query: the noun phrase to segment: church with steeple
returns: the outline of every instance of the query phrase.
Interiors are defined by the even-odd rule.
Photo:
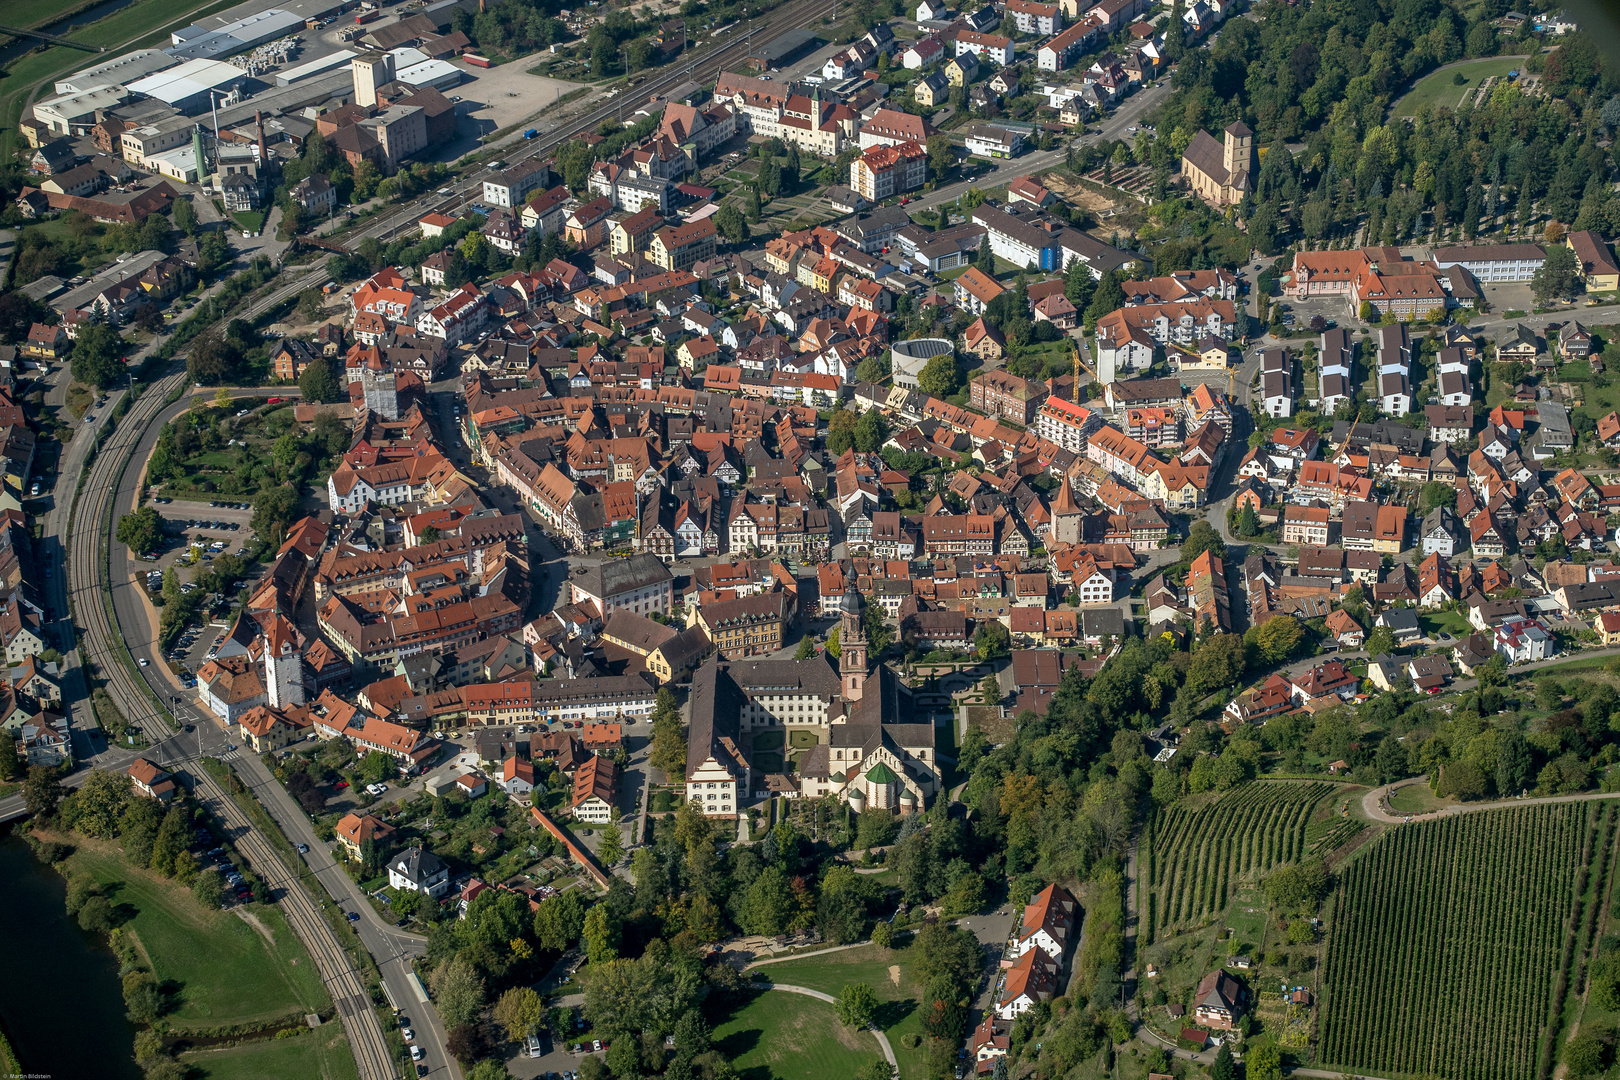
[[[922,810],[940,788],[934,726],[927,715],[918,719],[912,693],[887,665],[871,666],[862,616],[862,599],[851,587],[844,600],[836,666],[824,653],[811,660],[710,660],[694,676],[689,712],[686,796],[715,817],[736,817],[748,803],[769,794],[840,798],[858,812],[873,810],[904,814]]]

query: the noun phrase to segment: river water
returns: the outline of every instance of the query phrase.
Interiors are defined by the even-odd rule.
[[[125,1019],[117,960],[99,939],[80,930],[64,909],[66,879],[33,858],[27,844],[6,830],[0,832],[0,910],[6,911],[8,929],[0,939],[0,1024],[26,1072],[59,1078],[96,1077],[108,1080],[140,1080],[141,1074],[133,1059],[134,1027]]]

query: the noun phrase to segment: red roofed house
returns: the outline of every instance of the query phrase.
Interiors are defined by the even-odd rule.
[[[373,841],[385,850],[395,831],[393,827],[370,814],[360,815],[352,813],[346,815],[335,825],[334,836],[352,859],[361,860],[363,844]]]
[[[1015,178],[1007,184],[1008,203],[1023,201],[1032,203],[1038,207],[1044,208],[1056,200],[1054,194],[1027,176]]]
[[[510,796],[522,799],[527,797],[534,787],[534,771],[532,763],[515,755],[503,761],[500,785]]]
[[[144,758],[137,758],[127,770],[135,790],[141,794],[164,803],[171,801],[176,793],[177,787],[170,773]]]
[[[1243,692],[1230,702],[1224,711],[1225,716],[1240,723],[1262,723],[1270,717],[1294,710],[1293,687],[1282,675],[1274,673],[1258,687]]]
[[[995,1006],[995,1015],[1004,1020],[1012,1020],[1038,1003],[1051,1000],[1055,993],[1059,971],[1059,964],[1040,948],[1032,948],[1020,956],[1007,971],[1002,992]]]
[[[1292,695],[1295,700],[1303,703],[1335,695],[1343,698],[1354,692],[1358,679],[1340,660],[1327,661],[1291,679]]]
[[[574,773],[570,807],[572,815],[579,820],[600,824],[606,824],[615,821],[617,811],[614,802],[618,781],[618,770],[610,759],[593,755]]]
[[[1054,882],[1037,894],[1025,908],[1022,922],[1015,932],[1016,936],[1012,949],[1012,957],[1016,958],[1033,949],[1039,949],[1060,964],[1067,945],[1067,940],[1075,925],[1077,907],[1072,895]],[[1004,965],[1011,966],[1011,960],[1003,960]]]

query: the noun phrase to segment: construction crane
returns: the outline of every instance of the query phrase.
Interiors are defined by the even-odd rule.
[[[1096,381],[1101,381],[1091,367],[1085,364],[1081,357],[1081,352],[1078,339],[1072,336],[1069,339],[1072,353],[1076,400],[1078,400],[1078,390],[1080,383],[1080,373],[1082,369]]]

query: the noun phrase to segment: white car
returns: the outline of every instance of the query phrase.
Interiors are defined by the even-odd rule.
[[[150,665],[148,659],[143,657],[138,659],[139,666],[144,668]]]
[[[410,1045],[410,1051],[411,1057],[413,1061],[419,1061],[423,1059],[424,1053],[420,1046],[414,1045]]]
[[[414,1033],[412,1029],[407,1027],[401,1029],[402,1038],[408,1043],[414,1041]]]

